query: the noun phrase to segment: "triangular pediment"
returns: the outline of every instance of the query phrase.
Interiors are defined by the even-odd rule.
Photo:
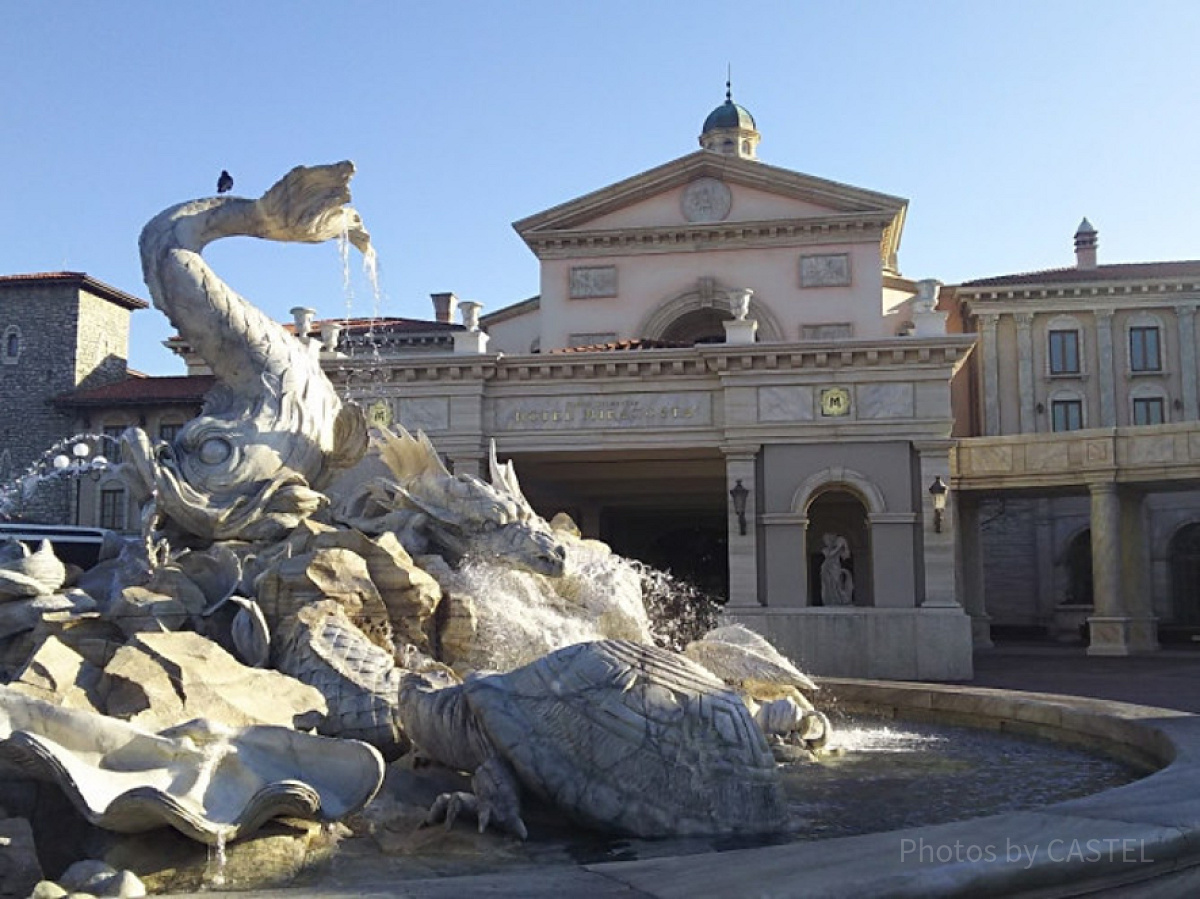
[[[728,220],[737,221],[772,219],[786,220],[855,217],[860,216],[889,220],[905,211],[907,200],[768,165],[701,150],[514,223],[514,227],[526,240],[548,232],[599,231],[626,228],[676,227],[685,220],[679,204],[683,187],[707,177],[725,184],[738,200]]]

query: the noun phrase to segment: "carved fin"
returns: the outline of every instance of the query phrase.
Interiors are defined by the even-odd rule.
[[[379,451],[381,458],[392,472],[400,481],[405,482],[427,473],[436,476],[450,478],[450,473],[442,462],[440,457],[423,431],[418,431],[416,438],[400,425],[396,425],[395,430],[380,428],[380,437],[375,438],[374,442]]]
[[[489,443],[489,466],[491,482],[496,488],[509,495],[518,505],[522,512],[522,518],[532,517],[536,514],[527,500],[524,496],[519,484],[514,464],[511,460],[503,464],[498,462],[495,440],[491,439]]]

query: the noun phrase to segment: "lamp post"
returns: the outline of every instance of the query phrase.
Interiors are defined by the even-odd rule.
[[[928,489],[932,499],[933,507],[933,526],[936,533],[942,533],[943,519],[949,489],[939,474]]]
[[[71,456],[61,453],[53,457],[51,464],[55,471],[71,477],[75,482],[74,524],[79,527],[81,508],[81,478],[84,473],[89,473],[93,481],[98,481],[103,468],[107,466],[108,460],[102,455],[97,455],[91,458],[91,448],[87,442],[80,441],[71,446]]]
[[[750,493],[739,478],[729,492],[738,523],[740,535],[745,536],[747,532],[746,511],[747,498]]]

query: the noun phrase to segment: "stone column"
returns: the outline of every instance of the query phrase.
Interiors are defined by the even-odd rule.
[[[757,497],[756,462],[759,447],[726,450],[726,472],[725,499],[728,511],[727,517],[729,582],[729,608],[732,612],[739,607],[757,607],[761,604],[758,592],[757,537]],[[746,533],[742,534],[729,492],[740,482],[748,492],[745,511]]]
[[[913,512],[884,512],[868,514],[867,520],[870,531],[872,594],[874,607],[883,608],[913,608],[919,605],[921,598],[916,593],[918,574],[916,568],[919,563],[913,539],[920,517]]]
[[[1197,373],[1197,354],[1195,320],[1198,306],[1194,304],[1183,304],[1176,308],[1179,336],[1179,366],[1181,382],[1181,400],[1183,404],[1182,420],[1193,421],[1200,418],[1200,410],[1198,406]]]
[[[1100,427],[1115,427],[1117,423],[1115,403],[1115,382],[1112,331],[1113,312],[1109,310],[1097,310],[1094,314],[1096,324],[1097,346],[1097,374],[1099,390],[1100,412]]]
[[[920,518],[924,593],[920,604],[924,607],[959,607],[955,579],[956,531],[954,492],[947,495],[946,507],[943,513],[940,530],[936,530],[933,500],[928,488],[939,477],[948,487],[951,480],[949,453],[953,445],[953,441],[927,441],[914,444],[920,459],[920,494],[923,512]]]
[[[1000,417],[998,344],[997,335],[998,314],[988,313],[979,316],[982,336],[982,347],[983,357],[982,362],[984,417],[984,435],[995,436],[1001,434]]]
[[[993,644],[990,634],[990,618],[987,614],[979,526],[979,499],[968,494],[959,493],[949,498],[955,507],[958,524],[958,533],[956,559],[956,594],[971,618],[973,644],[975,648],[991,648]]]
[[[1091,539],[1093,562],[1094,615],[1088,619],[1091,638],[1087,654],[1098,656],[1120,656],[1156,648],[1155,621],[1137,607],[1146,600],[1125,591],[1144,589],[1145,584],[1141,497],[1136,495],[1122,497],[1115,482],[1090,483],[1091,505]]]
[[[1018,313],[1014,315],[1017,325],[1018,386],[1019,406],[1019,433],[1033,433],[1037,431],[1037,422],[1035,416],[1034,375],[1032,325],[1034,317],[1033,313]]]
[[[1157,620],[1153,609],[1148,547],[1146,529],[1145,496],[1142,492],[1126,488],[1120,493],[1122,592],[1126,614],[1130,617],[1127,626],[1128,644],[1132,652],[1146,652],[1158,649]]]

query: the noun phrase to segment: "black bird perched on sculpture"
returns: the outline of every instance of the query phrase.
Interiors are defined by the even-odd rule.
[[[233,178],[226,170],[222,170],[217,183],[217,193],[225,193],[231,190],[233,186]]]

